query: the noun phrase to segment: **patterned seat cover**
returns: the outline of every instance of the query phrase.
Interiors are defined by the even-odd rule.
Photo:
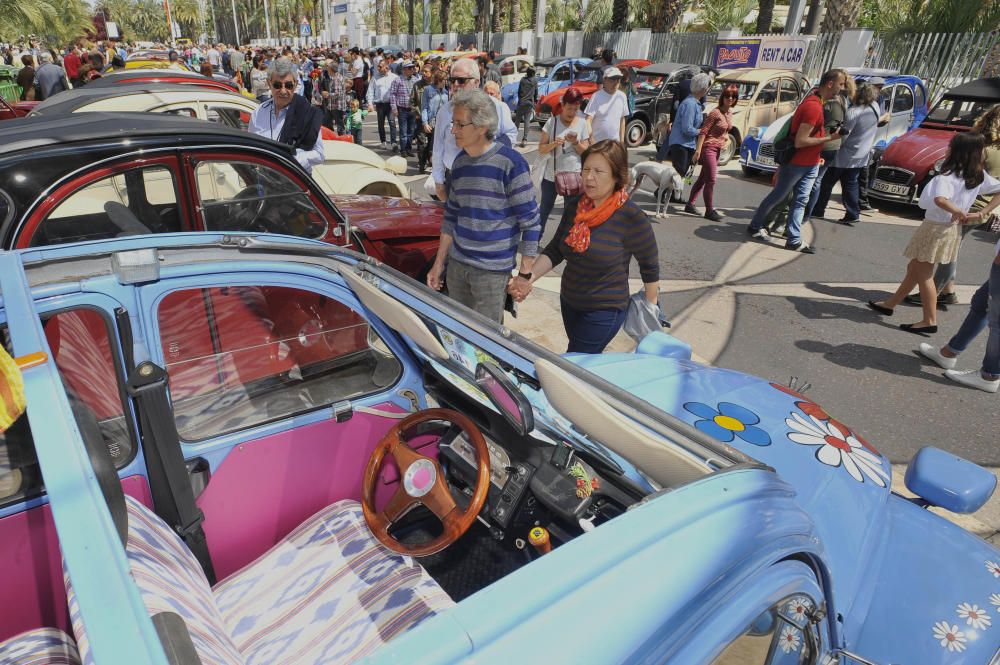
[[[346,663],[372,652],[390,639],[455,604],[413,558],[389,552],[373,538],[364,519],[360,503],[342,500],[318,512],[258,559],[211,589],[197,561],[179,538],[157,516],[135,499],[126,496],[129,518],[127,556],[136,582],[151,616],[162,611],[177,612],[185,621],[199,656],[205,665],[257,665]],[[67,578],[71,617],[84,664],[93,663],[76,602]]]
[[[81,661],[77,647],[72,638],[64,632],[56,628],[38,628],[19,634],[0,643],[0,665],[80,665]]]

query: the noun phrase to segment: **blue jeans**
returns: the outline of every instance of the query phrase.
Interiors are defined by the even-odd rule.
[[[805,209],[819,169],[819,165],[803,166],[787,164],[780,167],[776,183],[770,192],[759,205],[750,224],[750,229],[755,232],[761,229],[772,210],[785,199],[788,194],[794,190],[794,198],[790,206],[786,231],[787,245],[793,246],[801,243],[801,226]]]
[[[602,353],[605,348],[620,330],[626,318],[626,310],[600,310],[588,311],[578,310],[569,305],[565,299],[561,298],[560,303],[562,316],[565,330],[569,339],[567,353],[584,353],[597,354]]]
[[[860,219],[859,180],[861,168],[846,168],[830,167],[822,178],[819,188],[814,187],[807,212],[807,217],[815,215],[823,216],[833,188],[837,181],[841,183],[843,203],[846,210],[846,218],[853,220]]]
[[[398,110],[398,115],[400,139],[400,152],[410,152],[412,147],[412,142],[416,127],[415,120],[415,116],[412,109],[399,107]]]
[[[989,278],[976,292],[972,298],[969,312],[957,332],[947,344],[947,348],[957,355],[964,351],[983,329],[989,326],[989,334],[982,366],[982,372],[1000,377],[1000,265],[994,262],[991,266]]]
[[[835,153],[820,153],[824,161],[819,166],[818,172],[813,184],[807,204],[804,211],[804,219],[808,219],[812,217],[824,178],[829,169],[829,163],[835,155]]]
[[[541,198],[539,205],[540,222],[541,226],[540,233],[544,234],[545,226],[553,208],[557,195],[555,183],[542,177],[541,186]],[[564,197],[564,211],[578,200],[580,196]]]

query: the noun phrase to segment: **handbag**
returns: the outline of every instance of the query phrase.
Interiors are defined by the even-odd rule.
[[[553,159],[554,181],[557,194],[564,197],[579,195],[582,190],[582,177],[580,173],[575,171],[556,171],[557,160],[556,155],[556,150],[552,150]],[[556,119],[553,117],[552,137],[554,141],[555,135]]]
[[[983,222],[982,228],[991,233],[1000,233],[1000,215],[993,213]]]

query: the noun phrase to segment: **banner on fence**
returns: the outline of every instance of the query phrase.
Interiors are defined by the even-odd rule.
[[[713,56],[713,64],[718,69],[749,68],[763,68],[797,70],[801,69],[806,55],[811,37],[789,36],[728,39],[719,40],[714,47]]]

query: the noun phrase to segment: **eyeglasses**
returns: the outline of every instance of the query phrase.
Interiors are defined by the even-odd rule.
[[[453,126],[462,129],[471,125],[474,125],[474,123],[470,121],[471,122],[460,123],[462,122],[453,121]]]
[[[271,87],[275,90],[280,90],[283,88],[286,90],[294,90],[297,86],[296,82],[292,81],[287,81],[283,82],[277,81],[275,82],[271,82]]]
[[[591,175],[598,177],[604,176],[609,174],[609,172],[605,170],[592,168],[582,168],[581,171],[581,175],[584,177]]]
[[[739,97],[737,93],[730,93],[722,95],[722,98],[735,99],[739,100]]]
[[[449,80],[450,83],[458,85],[463,85],[472,80],[477,80],[472,77],[450,77]]]

